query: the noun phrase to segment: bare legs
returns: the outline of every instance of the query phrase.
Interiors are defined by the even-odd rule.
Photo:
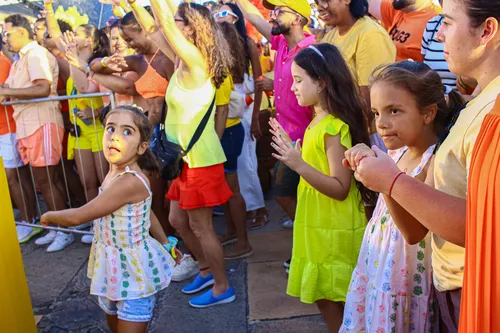
[[[215,284],[213,288],[213,295],[218,296],[227,291],[229,285],[224,267],[224,263],[222,247],[213,228],[212,221],[212,207],[207,207],[190,210],[183,210],[179,208],[177,201],[171,201],[170,212],[170,221],[172,225],[180,234],[183,240],[196,258],[201,268],[210,268],[200,272],[201,277],[205,277],[211,272],[214,276]]]
[[[116,316],[106,315],[107,319],[108,326],[112,333],[146,333],[149,322],[133,322],[121,320]]]
[[[344,306],[343,302],[334,302],[327,300],[320,300],[316,302],[316,303],[323,317],[327,324],[328,329],[330,333],[338,332],[342,323],[343,318]]]
[[[13,201],[16,206],[20,211],[22,220],[31,224],[33,220],[37,215],[35,193],[28,167],[21,167],[17,169],[13,168],[6,169],[7,176],[10,194]],[[17,176],[19,171],[19,177]]]

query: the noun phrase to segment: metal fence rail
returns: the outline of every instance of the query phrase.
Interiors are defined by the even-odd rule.
[[[25,104],[29,104],[77,99],[86,99],[98,97],[109,97],[111,110],[115,108],[114,94],[111,92],[102,92],[100,93],[94,93],[51,97],[43,98],[39,98],[28,100],[21,100],[9,101],[1,103],[4,107],[6,119],[8,118],[7,106]],[[45,227],[32,223],[16,222],[16,225],[20,225],[37,228],[82,234],[92,234],[92,232],[77,230],[69,228],[53,227]],[[71,198],[69,190],[63,158],[61,149],[60,154],[60,158],[66,195],[70,208],[72,208]],[[40,203],[36,190],[36,183],[33,173],[33,169],[30,161],[28,161],[32,185],[35,192],[36,205],[39,217],[42,215]],[[21,194],[24,207],[18,207],[18,209],[24,209],[26,214],[28,209],[22,186],[22,179],[19,171],[19,167],[16,167],[17,176],[21,190]],[[55,186],[50,178],[48,167],[46,165],[47,175],[49,179],[50,190],[54,207],[56,206],[53,188]],[[97,137],[97,131],[96,116],[94,106],[91,99],[92,119],[94,128]],[[83,171],[83,165],[80,152],[81,171],[82,173],[81,178],[85,179],[85,175]],[[84,188],[86,201],[89,202],[87,191],[84,181],[82,185]],[[103,162],[99,154],[99,160],[101,172],[103,172]],[[10,122],[7,122],[9,132],[12,133],[10,126]],[[77,147],[79,147],[79,138],[76,136]],[[44,156],[46,159],[47,153],[44,148]],[[76,132],[76,120],[73,124]],[[58,132],[58,141],[62,141]],[[45,140],[42,135],[40,139]],[[55,120],[56,114],[53,115]],[[106,175],[102,175],[102,179]],[[67,147],[62,148],[67,150]]]

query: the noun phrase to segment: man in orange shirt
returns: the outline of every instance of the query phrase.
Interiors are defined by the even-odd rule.
[[[435,16],[441,13],[441,8],[435,4],[430,0],[368,0],[370,14],[380,20],[388,32],[395,44],[397,50],[396,61],[401,61],[410,59],[421,62],[423,61],[423,56],[421,53],[421,48],[422,38],[428,21]]]
[[[30,177],[29,171],[25,166],[17,149],[16,126],[13,116],[14,111],[11,106],[0,106],[0,157],[2,158],[6,172],[10,192],[12,200],[19,210],[23,223],[35,222],[36,215],[36,210],[33,186]],[[4,84],[10,72],[11,64],[8,58],[0,51],[0,85]],[[43,231],[37,228],[35,232],[26,233],[22,226],[17,226],[18,239],[20,243],[26,242],[37,233]],[[0,45],[4,44],[0,34]]]
[[[14,112],[13,116],[16,123],[16,133],[18,141],[18,149],[24,164],[31,164],[34,178],[50,211],[65,209],[66,200],[61,188],[53,183],[58,179],[59,165],[62,153],[62,143],[64,132],[63,121],[58,102],[52,102],[17,104],[13,106]],[[57,86],[59,71],[56,59],[50,52],[35,41],[33,32],[28,20],[22,15],[17,14],[6,17],[4,28],[7,46],[11,52],[19,54],[19,59],[13,64],[7,79],[7,83],[0,87],[0,101],[9,98],[13,100],[28,100],[36,98],[57,97]],[[62,250],[74,241],[72,233],[52,232],[36,241],[38,245],[51,244],[46,251],[51,252]],[[37,230],[33,228],[30,232],[26,231],[26,237]]]

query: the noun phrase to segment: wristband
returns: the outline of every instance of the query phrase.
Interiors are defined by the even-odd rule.
[[[105,60],[109,58],[107,57],[105,57],[101,59],[101,65],[103,68],[107,68],[109,67],[105,64]]]
[[[392,182],[389,192],[389,197],[391,197],[393,188],[397,180],[401,175],[405,174],[405,172],[401,171],[402,172],[398,173]]]
[[[122,2],[120,2],[119,7],[124,8],[125,9],[127,5],[124,1]]]

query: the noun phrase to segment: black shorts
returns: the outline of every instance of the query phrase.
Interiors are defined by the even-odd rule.
[[[237,172],[237,164],[238,158],[241,154],[244,141],[245,133],[244,127],[240,122],[236,125],[232,126],[225,129],[221,142],[224,152],[226,156],[226,161],[224,164],[224,169],[225,173],[231,174]]]
[[[297,197],[297,191],[300,179],[299,174],[289,168],[286,164],[282,162],[278,162],[276,176],[275,195],[279,197]]]

